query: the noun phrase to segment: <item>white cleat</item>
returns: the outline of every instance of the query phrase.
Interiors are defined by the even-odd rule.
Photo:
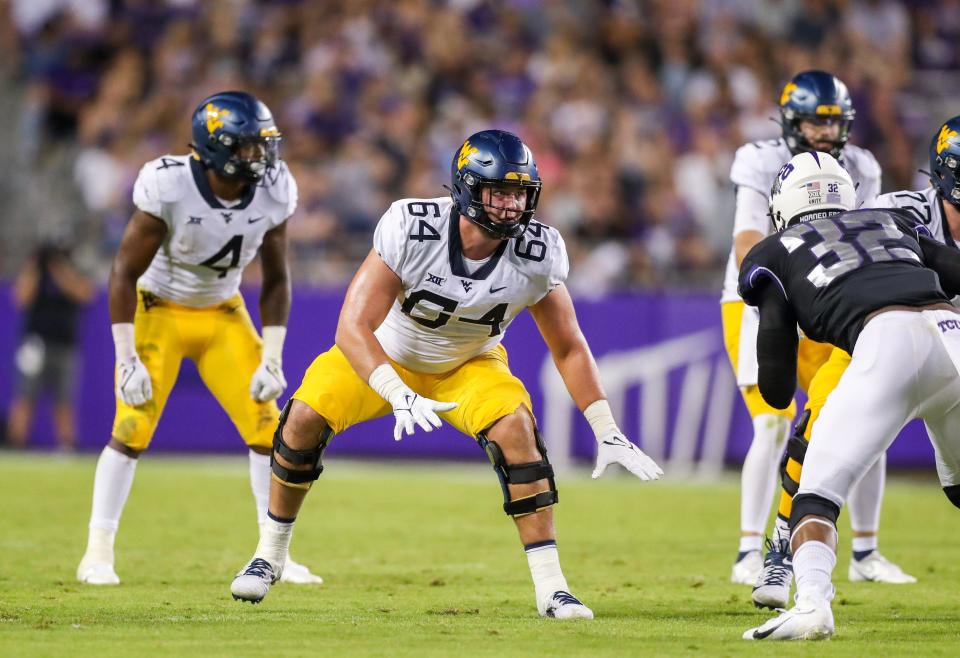
[[[77,569],[76,575],[78,580],[82,583],[93,585],[120,585],[120,580],[114,569],[113,563],[105,562],[85,555]]]
[[[279,581],[283,583],[300,584],[314,584],[319,585],[324,583],[322,577],[312,573],[307,566],[296,562],[288,555],[285,562]]]
[[[824,601],[816,602],[798,599],[794,607],[789,610],[783,611],[779,615],[760,626],[745,631],[742,637],[747,640],[822,640],[829,639],[834,633],[834,620],[829,602]]]
[[[267,560],[255,557],[236,575],[231,584],[231,593],[235,600],[250,602],[254,604],[259,603],[268,593],[272,584],[277,581],[278,577],[274,568]]]
[[[917,579],[911,575],[904,572],[901,567],[890,561],[877,550],[874,550],[861,560],[851,559],[848,571],[849,581],[854,582],[874,582],[892,584],[905,584],[916,583]]]
[[[757,583],[763,568],[764,564],[763,558],[759,549],[754,551],[750,551],[741,559],[734,564],[731,573],[731,582],[735,584],[741,584],[753,586]]]
[[[578,619],[594,619],[593,611],[580,602],[578,599],[568,592],[561,590],[554,593],[548,598],[543,603],[539,610],[541,616],[563,620]]]

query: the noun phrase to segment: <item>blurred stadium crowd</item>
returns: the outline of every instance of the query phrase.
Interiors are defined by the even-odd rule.
[[[960,56],[960,0],[548,0],[352,0],[344,2],[281,0],[11,0],[0,4],[0,109],[7,118],[0,130],[9,148],[0,168],[4,199],[10,199],[0,271],[8,277],[26,257],[25,247],[42,235],[69,239],[102,281],[132,206],[129,193],[141,164],[166,152],[187,152],[190,112],[200,98],[221,89],[248,89],[268,102],[284,135],[282,153],[300,183],[300,208],[289,226],[294,279],[312,285],[340,285],[350,278],[384,209],[396,197],[444,195],[451,155],[467,134],[491,125],[515,131],[533,147],[545,184],[538,217],[563,230],[573,262],[572,289],[582,295],[635,286],[678,285],[719,288],[721,267],[729,250],[734,194],[728,175],[734,151],[743,142],[779,136],[776,101],[785,80],[805,67],[831,70],[849,85],[857,112],[851,141],[873,150],[884,169],[884,191],[924,185],[917,171],[936,123],[959,111],[951,106]]]

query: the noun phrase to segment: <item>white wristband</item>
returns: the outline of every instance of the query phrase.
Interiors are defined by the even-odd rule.
[[[589,423],[597,439],[612,432],[622,433],[614,419],[607,399],[600,399],[590,404],[583,412],[586,419]]]
[[[405,391],[410,391],[390,364],[382,364],[372,371],[368,379],[368,385],[385,400],[395,407],[394,400]]]
[[[262,361],[272,361],[278,363],[282,363],[282,352],[287,330],[286,326],[278,325],[272,325],[268,326],[264,326],[262,333],[263,344]]]
[[[137,358],[135,347],[135,336],[133,323],[114,323],[111,328],[115,346],[115,355],[117,363],[129,363]]]

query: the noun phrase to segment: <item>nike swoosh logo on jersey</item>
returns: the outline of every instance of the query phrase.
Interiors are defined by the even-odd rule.
[[[265,218],[264,216],[259,216],[261,217],[252,218],[248,218],[248,224],[252,224],[257,222]]]
[[[490,287],[490,293],[495,293],[505,289],[508,286],[503,286],[498,288],[494,287]]]

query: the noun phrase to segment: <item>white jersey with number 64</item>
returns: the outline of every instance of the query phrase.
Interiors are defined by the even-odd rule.
[[[463,256],[459,228],[459,214],[454,212],[451,198],[405,199],[394,202],[378,223],[374,238],[374,248],[386,264],[402,280],[402,291],[375,334],[389,357],[409,369],[426,373],[444,373],[499,344],[508,325],[523,309],[536,303],[567,278],[569,264],[563,240],[557,230],[532,220],[523,236],[502,242],[495,253],[484,261],[470,261]]]

